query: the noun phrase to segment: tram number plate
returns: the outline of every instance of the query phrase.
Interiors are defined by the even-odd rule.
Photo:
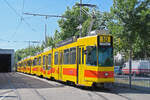
[[[111,45],[111,37],[109,36],[100,36],[100,45]]]

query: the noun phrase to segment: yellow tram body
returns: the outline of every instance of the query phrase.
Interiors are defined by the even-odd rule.
[[[94,84],[98,84],[113,83],[114,81],[114,75],[113,56],[113,40],[111,35],[96,35],[94,36],[89,36],[76,39],[72,39],[73,42],[66,43],[66,41],[59,43],[59,45],[46,51],[45,51],[38,55],[34,56],[33,61],[33,66],[31,66],[31,70],[30,73],[38,76],[42,76],[46,78],[53,78],[53,79],[62,81],[75,83],[76,85],[91,86]],[[22,72],[19,70],[21,61],[17,63],[18,67],[17,71],[18,71]]]
[[[24,60],[22,60],[21,63],[21,72],[24,72],[25,65],[24,64]]]
[[[27,64],[26,69],[26,73],[29,74],[30,74],[31,71],[32,61],[33,60],[31,56],[27,58],[26,61]]]
[[[21,72],[21,62],[20,60],[17,64],[17,72]]]
[[[42,74],[41,67],[42,69],[41,62],[41,53],[38,53],[35,58],[36,60],[36,65],[34,67],[34,74],[38,75],[36,76],[41,76]]]
[[[52,66],[53,63],[52,62],[53,59],[52,59],[53,58],[53,53],[52,53],[53,49],[51,48],[42,54],[43,62],[42,63],[43,64],[43,67],[44,69],[43,69],[43,77],[45,77],[45,78],[51,78],[52,77],[53,70],[54,68]],[[44,63],[44,62],[46,62]],[[45,57],[45,58],[44,57]],[[45,60],[44,60],[45,59]]]
[[[31,68],[31,72],[29,72],[33,75],[36,75],[38,69],[37,66],[37,56],[34,56],[33,59]]]

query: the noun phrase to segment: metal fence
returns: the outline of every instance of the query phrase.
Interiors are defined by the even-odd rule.
[[[135,76],[137,77],[133,76],[131,78],[131,87],[137,87],[135,86],[140,87],[149,88],[150,90],[150,77],[139,77]],[[120,85],[125,85],[125,83],[128,87],[130,85],[129,82],[130,84],[129,80],[129,76],[127,75],[115,75],[115,82]]]
[[[145,61],[143,60],[148,61],[149,61],[149,62],[146,66],[146,70],[144,69],[145,67],[139,69],[145,70],[145,73],[141,75],[142,74],[136,75],[135,75],[132,73],[130,74],[132,74],[131,77],[131,85],[130,82],[129,74],[124,75],[124,74],[125,73],[121,72],[118,76],[118,73],[115,72],[115,83],[117,83],[117,85],[127,86],[132,88],[136,88],[136,87],[140,88],[149,89],[150,91],[150,73],[146,73],[149,72],[150,72],[150,63],[150,59],[142,59],[138,60],[131,60],[134,61],[138,61],[136,62],[141,61]],[[130,72],[134,72],[132,71],[136,69],[133,68],[135,67],[133,63],[132,66],[131,70],[133,70]],[[123,64],[126,62],[123,62],[122,65],[118,65],[116,66],[123,66]],[[122,71],[123,68],[124,67],[121,67],[120,70]]]

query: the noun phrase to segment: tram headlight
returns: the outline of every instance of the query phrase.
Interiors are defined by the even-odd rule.
[[[108,73],[103,74],[106,76],[108,76]]]

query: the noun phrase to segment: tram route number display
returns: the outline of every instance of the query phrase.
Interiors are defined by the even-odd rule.
[[[104,45],[109,46],[111,45],[111,37],[109,36],[100,36],[100,45]]]

